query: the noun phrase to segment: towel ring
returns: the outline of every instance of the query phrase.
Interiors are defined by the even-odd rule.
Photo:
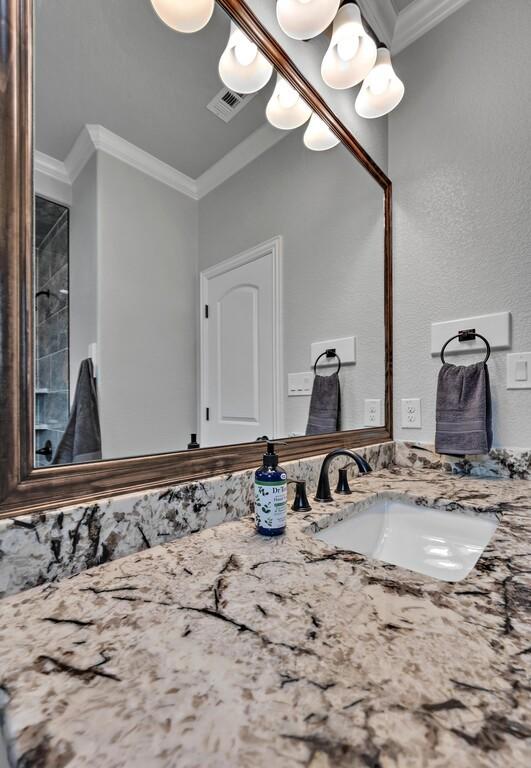
[[[341,360],[339,356],[334,349],[328,349],[319,355],[314,364],[314,376],[317,372],[317,365],[319,361],[322,357],[326,356],[326,358],[333,358],[333,357],[337,358],[338,364],[337,370],[335,373],[339,374],[341,367]]]
[[[474,330],[468,330],[466,331],[461,331],[446,341],[441,350],[440,356],[443,364],[445,364],[444,354],[445,350],[450,342],[458,338],[460,342],[471,340],[477,337],[481,339],[486,344],[486,355],[483,363],[487,363],[491,353],[491,348],[489,342],[482,334],[478,333]]]

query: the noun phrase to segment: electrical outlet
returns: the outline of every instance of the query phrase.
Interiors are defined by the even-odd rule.
[[[407,399],[402,399],[401,404],[402,428],[421,428],[422,424],[421,413],[421,400],[418,398],[409,398]]]
[[[364,420],[365,426],[382,426],[382,403],[381,399],[365,399],[364,404]]]

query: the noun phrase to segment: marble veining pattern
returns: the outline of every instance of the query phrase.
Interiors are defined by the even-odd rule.
[[[429,768],[526,767],[531,764],[530,636],[531,558],[531,484],[522,480],[486,480],[398,466],[352,481],[353,495],[329,505],[316,505],[308,515],[290,514],[287,535],[271,541],[257,536],[249,517],[88,570],[71,579],[44,585],[0,602],[0,675],[5,729],[13,764],[38,767],[165,768],[301,768]],[[323,544],[310,532],[348,514],[381,493],[467,514],[496,514],[501,523],[470,576],[453,585]]]
[[[55,581],[103,563],[249,514],[253,501],[253,470],[249,470],[174,487],[100,500],[89,505],[62,509],[15,518],[0,520],[0,596],[6,596],[48,581]],[[315,488],[323,456],[288,462],[284,465],[290,477],[307,480],[309,488]],[[393,443],[387,443],[358,449],[376,470],[389,465],[393,462]],[[345,459],[337,459],[336,466],[344,463]]]

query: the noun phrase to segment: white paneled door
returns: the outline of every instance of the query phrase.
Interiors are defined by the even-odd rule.
[[[253,441],[262,436],[277,437],[281,432],[282,373],[281,326],[281,239],[275,238],[206,270],[201,273],[201,303],[202,309],[201,332],[201,447]]]

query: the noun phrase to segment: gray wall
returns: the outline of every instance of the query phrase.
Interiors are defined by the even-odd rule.
[[[97,157],[95,152],[80,173],[72,186],[72,202],[70,218],[70,384],[71,400],[74,395],[81,360],[88,358],[89,344],[97,341],[97,257],[98,253],[97,184]]]
[[[248,0],[248,5],[265,27],[277,40],[302,73],[318,92],[359,142],[384,171],[387,171],[388,158],[387,119],[367,120],[359,117],[355,111],[354,104],[358,88],[340,91],[329,88],[323,81],[320,72],[321,62],[328,45],[328,39],[324,34],[306,42],[291,39],[280,29],[276,17],[276,3],[272,0]]]
[[[396,434],[397,438],[432,441],[434,434],[434,409],[438,359],[430,357],[430,322],[504,310],[513,312],[513,351],[531,351],[531,275],[529,249],[531,238],[530,198],[531,194],[531,102],[529,82],[529,41],[531,37],[531,5],[528,0],[473,0],[397,57],[396,66],[406,84],[406,95],[400,108],[389,117],[390,176],[394,184],[395,313],[395,382]],[[531,446],[531,390],[509,391],[505,388],[506,351],[494,352],[490,366],[494,400],[495,446]],[[423,398],[423,430],[401,430],[399,408],[401,397]]]
[[[310,342],[350,335],[358,336],[358,360],[356,366],[346,366],[341,374],[344,429],[363,426],[363,399],[384,397],[383,256],[383,198],[381,189],[342,146],[322,153],[308,151],[301,142],[301,131],[295,131],[199,202],[199,269],[204,269],[277,235],[283,236],[284,350],[285,432],[304,433],[310,397],[287,397],[287,373],[310,370]]]
[[[104,153],[98,153],[98,300],[99,388],[103,458],[164,452],[186,448],[190,432],[196,431],[196,346],[195,342],[197,259],[197,203],[146,175]]]

